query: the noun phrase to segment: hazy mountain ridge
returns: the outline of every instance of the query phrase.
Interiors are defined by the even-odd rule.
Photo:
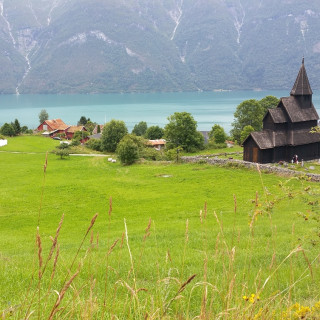
[[[230,89],[251,89],[255,88],[272,89],[290,88],[300,65],[301,59],[304,54],[310,81],[314,89],[320,88],[320,36],[318,32],[320,25],[320,4],[296,0],[264,1],[234,0],[93,0],[89,2],[84,0],[29,0],[22,3],[18,0],[0,0],[0,91],[4,93],[45,93],[159,91],[168,91]]]

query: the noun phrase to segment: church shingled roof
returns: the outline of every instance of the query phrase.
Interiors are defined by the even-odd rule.
[[[287,133],[283,132],[273,132],[269,131],[253,132],[250,134],[253,139],[256,143],[260,149],[269,149],[282,146],[290,145],[294,146],[303,145],[320,142],[320,133],[311,133],[310,130],[303,130],[295,131],[293,130]],[[245,141],[250,137],[249,136]]]
[[[294,96],[301,95],[311,95],[313,94],[308,78],[304,65],[304,58],[303,58],[301,67],[300,68],[299,72],[293,87],[291,91],[290,95]]]
[[[290,119],[293,123],[300,122],[316,120],[320,119],[319,118],[319,117],[316,110],[312,104],[310,108],[301,108],[299,104],[299,101],[293,96],[289,96],[291,97],[285,97],[281,98],[281,101]]]

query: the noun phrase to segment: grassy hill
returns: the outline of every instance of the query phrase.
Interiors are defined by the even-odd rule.
[[[319,206],[316,200],[319,195],[319,185],[302,179],[287,179],[254,171],[229,167],[214,167],[203,164],[143,163],[127,167],[96,157],[72,157],[66,161],[49,153],[46,169],[44,173],[45,153],[32,154],[0,152],[2,168],[0,184],[0,310],[12,311],[14,319],[33,312],[32,317],[48,318],[52,310],[57,311],[56,318],[100,319],[104,317],[165,319],[193,318],[202,314],[213,320],[226,311],[229,319],[252,318],[259,313],[265,319],[275,319],[282,313],[302,312],[302,306],[311,307],[319,300],[319,258],[318,222]],[[8,145],[13,150],[44,152],[54,147],[43,143],[46,139],[36,136],[31,144],[29,137],[11,138]],[[60,219],[64,216],[58,239],[59,251],[55,245],[51,260],[46,263]],[[67,290],[55,310],[57,295],[62,293]],[[98,212],[98,219],[89,228],[91,219]],[[40,217],[38,236],[37,231],[38,217]],[[74,280],[67,284],[76,272]],[[292,305],[299,301],[299,307]]]

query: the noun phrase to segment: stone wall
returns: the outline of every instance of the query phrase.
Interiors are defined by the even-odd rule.
[[[320,174],[315,174],[307,172],[301,172],[284,167],[279,165],[271,164],[258,164],[241,160],[229,159],[222,159],[217,157],[201,156],[185,156],[181,157],[182,162],[191,163],[206,163],[214,165],[227,166],[241,167],[258,170],[259,169],[264,172],[268,172],[290,177],[295,176],[302,177],[306,177],[313,181],[320,182]]]

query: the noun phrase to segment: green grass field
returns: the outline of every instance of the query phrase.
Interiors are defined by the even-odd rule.
[[[9,144],[0,151],[38,152],[34,154],[1,152],[0,207],[0,319],[11,318],[19,319],[49,319],[73,319],[192,319],[198,316],[203,319],[294,319],[304,313],[314,316],[320,309],[306,310],[301,305],[312,307],[319,299],[319,184],[295,178],[288,179],[251,170],[210,166],[205,164],[143,163],[127,167],[96,157],[71,157],[65,161],[52,154],[48,155],[47,171],[44,175],[45,152],[53,149],[57,142],[40,137],[18,137],[9,140]],[[47,266],[46,262],[58,224],[64,213],[64,219],[58,240],[59,253],[55,267],[57,245]],[[97,212],[98,218],[80,247],[92,218]],[[39,234],[41,242],[36,243],[37,226],[40,215]],[[79,273],[71,283],[67,282],[78,269]],[[59,293],[61,302],[55,305]],[[43,273],[39,281],[39,268]],[[116,240],[116,245],[110,250]]]

